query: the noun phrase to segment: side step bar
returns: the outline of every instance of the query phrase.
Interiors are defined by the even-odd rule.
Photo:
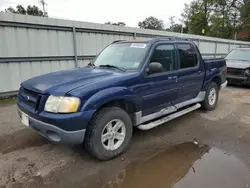
[[[201,107],[201,106],[199,103],[195,105],[185,109],[172,114],[167,116],[165,116],[162,118],[155,121],[151,122],[147,124],[142,124],[138,126],[138,129],[143,130],[148,130],[156,127],[160,125],[176,118],[188,113],[197,109]]]

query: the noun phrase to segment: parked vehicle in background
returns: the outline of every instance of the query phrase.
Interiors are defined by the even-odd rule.
[[[250,48],[238,48],[234,49],[225,57],[228,69],[227,79],[230,84],[246,85],[250,85]]]
[[[86,148],[92,155],[101,160],[107,160],[117,156],[125,150],[129,144],[132,136],[133,126],[143,130],[148,130],[201,107],[207,110],[213,110],[217,103],[220,89],[226,87],[226,63],[224,59],[213,59],[203,60],[197,46],[192,41],[170,38],[156,38],[151,40],[139,41],[117,41],[105,48],[87,67],[52,73],[30,79],[22,83],[19,91],[17,104],[19,113],[23,123],[27,126],[32,128],[52,142],[63,144],[80,144],[84,143]]]

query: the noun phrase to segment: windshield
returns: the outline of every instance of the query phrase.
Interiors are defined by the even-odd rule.
[[[134,70],[138,69],[141,62],[142,62],[145,55],[149,46],[149,44],[145,43],[122,43],[118,44],[113,44],[104,49],[92,62],[95,66],[109,65],[121,68],[127,70]]]
[[[225,59],[230,60],[246,61],[250,61],[250,49],[235,49],[233,50],[227,55]]]

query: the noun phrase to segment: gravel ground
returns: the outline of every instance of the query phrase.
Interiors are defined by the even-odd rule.
[[[52,144],[47,141],[34,131],[22,125],[16,111],[15,101],[11,100],[0,101],[0,188],[10,188],[14,187],[27,188],[43,187],[64,188],[72,187],[76,188],[81,187],[91,188],[108,187],[140,188],[153,187],[175,187],[182,188],[207,187],[211,188],[215,187],[230,187],[236,188],[250,187],[250,92],[248,88],[228,87],[221,92],[218,106],[214,111],[208,112],[197,110],[150,131],[140,131],[135,129],[132,141],[130,146],[126,152],[114,160],[103,162],[98,161],[88,155],[86,151],[80,146],[71,148]]]

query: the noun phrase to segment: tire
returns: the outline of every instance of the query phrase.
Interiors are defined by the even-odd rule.
[[[130,142],[132,135],[132,129],[133,131],[132,123],[130,117],[124,110],[117,107],[108,107],[104,108],[97,112],[91,121],[86,131],[84,143],[87,150],[91,155],[100,160],[109,160],[121,154],[128,146]],[[121,126],[117,131],[114,130]],[[119,140],[115,138],[119,136]],[[104,142],[105,138],[108,140]],[[125,134],[123,133],[125,129]]]
[[[215,82],[211,82],[207,89],[205,98],[202,104],[202,108],[205,110],[209,111],[213,110],[216,106],[218,102],[219,95],[219,91],[218,86]],[[215,97],[212,101],[211,95],[212,95],[213,92]]]

